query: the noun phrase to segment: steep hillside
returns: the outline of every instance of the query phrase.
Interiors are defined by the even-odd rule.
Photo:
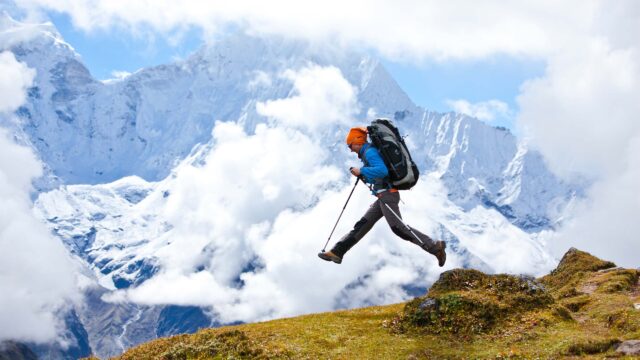
[[[570,249],[554,271],[538,279],[508,275],[487,275],[474,270],[455,269],[443,273],[426,295],[405,303],[310,315],[259,323],[203,330],[193,335],[183,335],[159,339],[129,350],[117,359],[209,359],[238,358],[261,359],[271,358],[392,359],[445,358],[599,358],[610,356],[631,358],[640,355],[640,270],[618,268],[613,264],[576,249]]]

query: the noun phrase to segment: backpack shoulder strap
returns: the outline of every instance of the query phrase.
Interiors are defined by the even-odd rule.
[[[365,166],[369,166],[369,163],[366,157],[366,153],[371,145],[370,143],[365,143],[363,146],[363,148],[358,155],[365,165]]]

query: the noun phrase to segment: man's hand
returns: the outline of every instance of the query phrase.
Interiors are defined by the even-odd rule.
[[[355,167],[351,167],[350,170],[350,171],[354,176],[358,177],[362,176],[361,175],[360,169]]]

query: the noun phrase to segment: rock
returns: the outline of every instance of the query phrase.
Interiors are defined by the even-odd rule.
[[[640,355],[640,340],[629,340],[623,342],[617,347],[616,352],[621,353],[625,355]]]
[[[519,315],[526,311],[550,308],[554,301],[543,285],[539,283],[533,278],[525,276],[517,276],[504,274],[488,275],[476,270],[466,269],[454,269],[442,273],[438,281],[433,284],[427,296],[415,299],[406,304],[403,314],[404,324],[409,327],[415,326],[433,333],[486,333],[505,320]],[[570,319],[571,315],[564,308],[565,312],[562,317]]]
[[[602,339],[600,340],[596,340],[580,341],[572,344],[568,347],[566,351],[566,355],[590,355],[603,353],[607,352],[611,349],[614,349],[621,344],[621,341],[617,339]]]
[[[634,307],[636,310],[640,310],[640,303],[636,303],[635,302]]]
[[[431,298],[426,298],[425,300],[421,302],[419,306],[421,308],[419,309],[424,309],[431,308],[437,305],[437,301],[435,299]]]

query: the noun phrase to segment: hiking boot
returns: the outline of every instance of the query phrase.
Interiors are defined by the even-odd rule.
[[[322,259],[328,261],[332,261],[335,263],[340,264],[342,260],[342,258],[338,256],[331,251],[325,251],[327,252],[322,252],[318,253],[318,256]]]
[[[439,241],[436,243],[434,255],[438,260],[438,266],[443,267],[446,261],[446,251],[445,253],[446,243],[443,241]]]

